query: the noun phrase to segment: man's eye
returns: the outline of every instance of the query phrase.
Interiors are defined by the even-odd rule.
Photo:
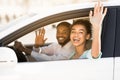
[[[68,32],[64,32],[62,33],[66,33]]]
[[[61,34],[66,34],[68,32],[64,32]]]

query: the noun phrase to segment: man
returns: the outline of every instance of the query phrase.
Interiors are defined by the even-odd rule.
[[[45,30],[44,28],[40,29],[38,33],[36,32],[35,44],[33,48],[33,50],[31,50],[25,47],[19,42],[15,42],[15,48],[16,48],[21,51],[26,53],[26,55],[30,55],[38,61],[42,61],[55,60],[64,60],[69,59],[69,58],[73,52],[74,50],[74,48],[70,41],[70,40],[71,24],[67,22],[62,22],[58,24],[57,27],[56,38],[58,42],[59,43],[53,43],[46,47],[42,47],[47,39],[46,37],[44,40]]]

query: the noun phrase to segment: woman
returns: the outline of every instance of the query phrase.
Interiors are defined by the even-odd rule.
[[[74,22],[71,29],[71,33],[70,38],[72,43],[75,47],[75,53],[73,53],[73,56],[72,54],[71,59],[86,58],[93,59],[93,58],[97,59],[95,58],[100,58],[102,53],[101,52],[101,38],[100,40],[101,35],[102,23],[105,16],[107,12],[107,8],[106,7],[103,11],[103,5],[99,4],[101,3],[99,1],[98,4],[96,4],[94,8],[94,12],[90,11],[89,16],[90,22],[86,20],[78,20]],[[91,49],[87,50],[86,45],[87,41],[91,38],[91,33],[92,31],[92,44]],[[92,30],[91,31],[91,26],[92,26]]]

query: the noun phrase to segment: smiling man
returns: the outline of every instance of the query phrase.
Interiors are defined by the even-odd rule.
[[[58,24],[57,27],[56,38],[58,42],[59,43],[53,43],[48,46],[44,47],[42,47],[47,39],[48,38],[44,38],[45,33],[45,29],[43,28],[41,29],[37,32],[36,33],[35,44],[33,48],[33,50],[31,50],[23,46],[22,43],[18,42],[15,42],[15,47],[19,50],[26,53],[26,55],[30,55],[36,59],[37,61],[41,61],[46,60],[44,61],[49,60],[65,60],[70,59],[68,58],[72,55],[71,54],[74,50],[74,48],[70,41],[70,34],[71,28],[71,24],[67,22],[62,22]]]

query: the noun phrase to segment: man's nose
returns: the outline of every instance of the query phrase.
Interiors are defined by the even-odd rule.
[[[63,36],[63,34],[61,33],[59,33],[58,36]]]

